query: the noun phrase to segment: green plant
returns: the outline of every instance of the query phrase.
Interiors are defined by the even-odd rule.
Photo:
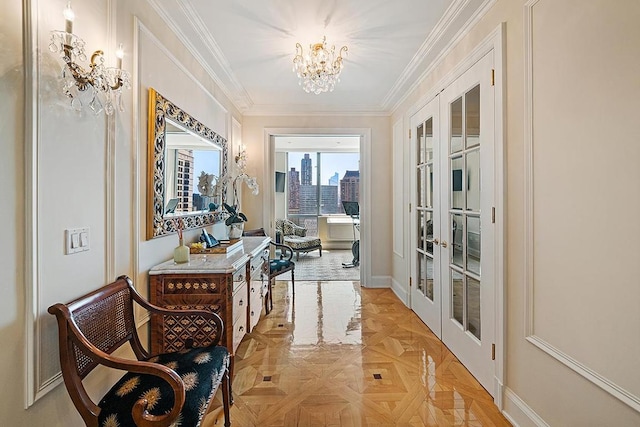
[[[229,226],[234,223],[240,223],[244,222],[248,220],[245,214],[237,211],[237,208],[226,203],[223,203],[224,208],[229,215],[225,221],[225,225]]]

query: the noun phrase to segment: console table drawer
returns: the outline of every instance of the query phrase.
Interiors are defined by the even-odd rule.
[[[165,296],[182,294],[195,295],[210,295],[214,294],[221,295],[223,291],[226,280],[224,277],[204,277],[178,276],[167,275],[158,277],[158,283],[155,290]]]
[[[246,316],[241,316],[233,323],[233,354],[236,350],[247,331],[246,322]]]

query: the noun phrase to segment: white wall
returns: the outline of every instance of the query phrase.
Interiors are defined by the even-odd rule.
[[[26,410],[24,397],[57,373],[57,332],[46,309],[52,303],[67,300],[97,288],[121,273],[132,276],[143,293],[147,293],[147,268],[170,257],[176,242],[174,235],[147,242],[145,238],[147,88],[152,85],[174,102],[223,136],[227,136],[232,116],[242,117],[212,80],[162,22],[146,1],[109,0],[72,2],[76,17],[73,30],[87,41],[87,51],[104,48],[108,65],[114,65],[113,51],[118,41],[125,45],[124,68],[133,73],[134,88],[125,94],[125,113],[117,113],[110,123],[103,114],[96,116],[85,111],[77,113],[69,109],[60,87],[60,60],[48,51],[49,30],[63,28],[62,10],[66,1],[35,1],[21,2],[2,0],[3,17],[0,21],[0,128],[2,151],[0,158],[0,183],[4,202],[0,207],[0,216],[6,229],[0,247],[0,265],[5,274],[0,313],[0,338],[5,344],[0,350],[3,366],[0,377],[6,386],[0,393],[0,425],[22,427],[41,425],[66,427],[83,425],[62,384],[45,393]],[[25,135],[23,30],[39,36],[33,41],[38,65],[34,75],[37,82],[35,124],[35,144],[38,154],[34,180],[25,176],[25,147],[30,145],[29,134]],[[32,223],[25,220],[25,196],[35,190],[37,204],[35,238],[38,244],[33,304],[38,320],[35,324],[25,320],[31,275],[25,275],[25,229]],[[91,250],[77,255],[64,255],[64,229],[88,225],[91,229]],[[91,391],[99,396],[112,381],[103,370],[88,379]],[[27,352],[27,331],[36,331],[33,350]],[[22,27],[23,13],[34,32]],[[34,374],[33,383],[27,384],[27,372]],[[37,351],[39,355],[31,366],[29,360]],[[144,27],[134,25],[136,15]],[[30,107],[34,105],[29,97],[25,103]]]
[[[525,1],[498,0],[493,7],[417,86],[393,115],[393,123],[401,119],[408,129],[410,112],[415,110],[439,80],[448,74],[465,56],[502,22],[506,22],[506,213],[506,388],[504,399],[507,415],[520,426],[640,426],[640,412],[602,387],[625,389],[629,394],[629,402],[640,395],[638,361],[640,357],[639,311],[640,287],[632,267],[640,257],[637,241],[640,236],[638,221],[625,221],[619,210],[634,211],[640,208],[638,164],[640,135],[637,123],[640,63],[640,26],[640,5],[634,1],[539,0],[533,3],[533,85],[534,89],[532,133],[533,168],[528,176],[526,120],[530,117],[525,102]],[[408,269],[408,260],[394,257],[394,280],[401,284]],[[598,374],[604,387],[595,384],[587,372]],[[528,205],[526,183],[532,184],[532,205]],[[573,363],[587,368],[581,374],[566,365]],[[526,274],[527,262],[532,263],[533,279]],[[408,176],[395,176],[408,187]],[[531,218],[532,232],[527,235],[527,218]],[[557,349],[541,350],[546,342]]]

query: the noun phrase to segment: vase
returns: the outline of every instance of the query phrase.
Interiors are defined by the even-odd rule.
[[[183,239],[179,239],[179,246],[174,249],[174,262],[179,264],[182,263],[188,263],[190,259],[190,250],[188,246],[184,245]]]
[[[229,230],[228,235],[229,235],[229,239],[238,239],[242,237],[244,226],[244,222],[239,222],[237,223],[233,223],[229,226]]]

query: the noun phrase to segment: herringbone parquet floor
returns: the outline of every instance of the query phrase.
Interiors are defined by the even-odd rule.
[[[253,331],[245,337],[236,354],[233,384],[234,405],[231,410],[231,419],[233,427],[312,426],[510,426],[487,393],[452,354],[410,310],[405,307],[389,289],[362,289],[358,282],[297,282],[294,299],[289,281],[278,281],[274,288],[274,310],[262,319]],[[217,410],[206,419],[205,426],[222,426],[221,414]]]

